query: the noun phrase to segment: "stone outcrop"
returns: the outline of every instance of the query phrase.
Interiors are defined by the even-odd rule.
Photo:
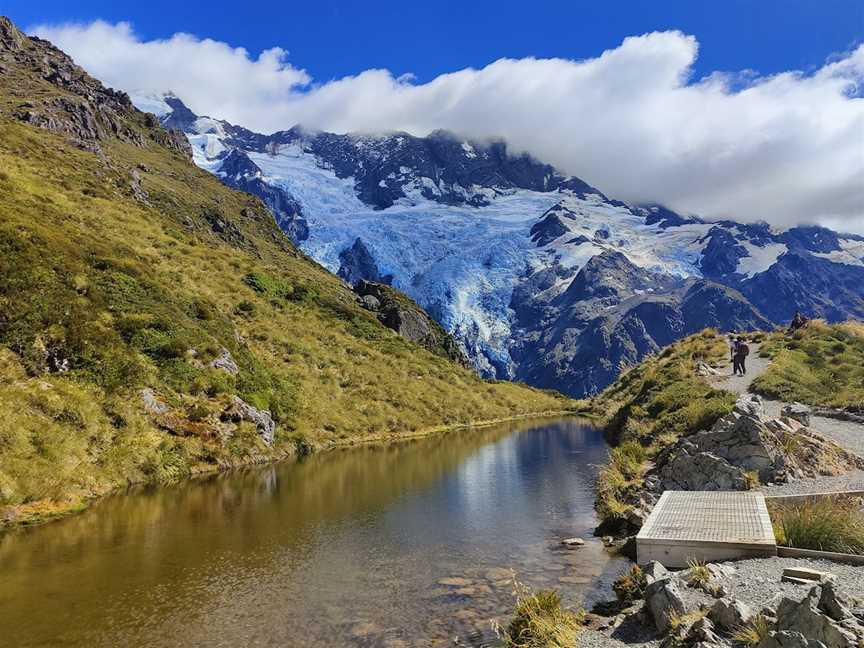
[[[642,573],[654,572],[658,577],[645,588],[642,602],[631,603],[623,612],[613,605],[602,603],[595,606],[595,611],[609,609],[618,616],[610,623],[602,623],[597,626],[613,630],[626,621],[624,615],[637,623],[653,625],[659,631],[661,648],[731,648],[738,645],[732,638],[738,631],[749,626],[759,627],[762,638],[755,648],[857,648],[864,644],[864,625],[853,610],[852,600],[840,591],[831,578],[811,588],[792,595],[781,593],[766,603],[758,614],[751,605],[727,595],[711,602],[710,592],[723,590],[736,569],[727,564],[709,564],[705,566],[711,575],[707,582],[693,577],[693,570],[667,572],[650,564],[642,566]],[[766,599],[771,591],[765,591]]]
[[[662,578],[648,585],[645,591],[645,607],[657,629],[663,633],[671,627],[671,619],[677,615],[684,615],[686,608],[677,580],[673,578]]]
[[[733,412],[721,418],[711,429],[686,436],[660,453],[648,482],[656,490],[745,490],[761,483],[783,483],[792,479],[829,474],[839,474],[851,470],[864,468],[864,459],[847,451],[833,442],[810,431],[802,421],[810,421],[804,407],[789,407],[780,418],[766,417],[760,397],[747,394],[739,399]]]
[[[777,633],[797,633],[810,642],[818,642],[828,648],[855,648],[864,642],[864,627],[852,614],[845,602],[845,598],[836,591],[833,584],[828,583],[813,587],[805,598],[800,601],[788,598],[782,600],[777,608],[776,627]],[[784,637],[777,643],[781,644],[789,637]]]
[[[275,437],[275,423],[270,412],[266,410],[260,410],[242,400],[242,399],[235,395],[232,399],[231,407],[223,413],[223,419],[233,420],[237,422],[244,420],[254,423],[263,441],[268,445],[272,445]]]
[[[400,335],[436,354],[463,365],[469,366],[464,354],[451,335],[447,332],[421,308],[407,297],[390,286],[361,279],[355,286],[354,290],[362,306],[375,314],[380,322]]]
[[[221,370],[231,375],[236,375],[240,372],[239,367],[228,349],[222,348],[219,356],[210,362],[209,366],[214,369]]]
[[[152,115],[146,115],[134,108],[127,94],[104,86],[73,62],[71,58],[47,41],[24,35],[6,17],[0,17],[0,68],[10,71],[16,68],[23,68],[39,77],[42,81],[66,92],[60,96],[50,92],[28,98],[13,109],[11,116],[20,121],[65,135],[81,148],[101,153],[100,142],[113,138],[139,146],[143,145],[147,138],[191,158],[191,149],[187,139],[179,132],[165,130]]]

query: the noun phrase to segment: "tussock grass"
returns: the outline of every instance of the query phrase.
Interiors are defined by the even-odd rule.
[[[696,374],[697,363],[717,364],[725,358],[728,348],[722,336],[709,329],[675,343],[620,376],[618,380],[596,397],[591,404],[593,413],[605,421],[607,437],[616,448],[611,452],[608,464],[600,471],[596,507],[601,520],[611,524],[624,519],[631,506],[626,503],[628,495],[641,489],[643,475],[651,459],[662,449],[683,436],[712,426],[716,420],[731,411],[735,402],[735,395],[712,387]]]
[[[22,95],[63,92],[14,68],[0,80],[0,330],[0,398],[5,413],[0,425],[0,512],[17,511],[22,520],[29,510],[75,509],[82,501],[133,481],[171,482],[194,473],[278,458],[302,449],[371,439],[398,438],[478,422],[567,410],[575,403],[559,395],[511,383],[483,381],[472,372],[399,337],[361,307],[340,280],[297,251],[256,198],[225,188],[218,180],[152,140],[141,119],[131,117],[129,127],[142,131],[142,147],[115,141],[100,142],[105,159],[75,147],[61,136],[10,119]],[[227,440],[217,435],[220,414],[234,395],[272,414],[278,425],[275,446],[264,446],[252,425],[243,421]],[[171,408],[174,424],[168,429],[144,413],[137,390],[150,386]],[[208,367],[226,348],[240,367],[236,377]],[[147,203],[136,200],[129,186],[133,168],[140,176]]]
[[[770,630],[770,625],[765,616],[761,613],[757,613],[749,622],[734,630],[731,636],[732,641],[736,644],[742,645],[748,648],[752,648],[758,645],[764,639],[768,637]]]
[[[643,598],[647,584],[647,577],[642,568],[638,565],[633,565],[629,570],[624,572],[617,578],[613,584],[613,590],[618,600],[625,605],[629,605]]]
[[[530,591],[517,582],[517,601],[514,615],[505,631],[497,630],[506,648],[572,648],[581,628],[581,614],[563,608],[559,594],[551,590]]]
[[[852,498],[841,498],[808,499],[799,503],[771,504],[770,510],[775,536],[779,544],[796,548],[864,555],[864,513],[859,502]]]
[[[711,573],[704,561],[700,561],[695,559],[692,559],[687,561],[688,567],[687,579],[689,584],[700,586],[708,585],[711,580]]]
[[[756,392],[773,399],[785,401],[796,401],[812,405],[846,409],[860,412],[864,411],[864,323],[855,321],[831,325],[818,321],[812,321],[806,326],[790,334],[784,331],[771,334],[762,346],[761,353],[773,360],[766,372],[754,380],[753,388]]]
[[[596,507],[601,518],[607,519],[624,516],[629,508],[625,501],[626,495],[632,490],[641,488],[642,478],[647,466],[648,450],[635,441],[627,441],[617,447],[611,449],[609,455],[609,461],[598,473],[597,486]]]

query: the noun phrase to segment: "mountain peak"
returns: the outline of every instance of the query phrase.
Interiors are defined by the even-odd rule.
[[[7,16],[0,16],[0,50],[19,51],[25,46],[28,39],[26,35],[21,32]]]

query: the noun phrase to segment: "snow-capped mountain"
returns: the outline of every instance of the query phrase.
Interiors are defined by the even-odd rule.
[[[529,156],[510,154],[504,141],[475,142],[439,130],[422,139],[402,132],[376,136],[309,132],[299,127],[265,136],[214,118],[196,116],[175,96],[136,99],[137,105],[188,136],[195,162],[231,186],[260,196],[279,224],[306,253],[351,283],[364,279],[391,284],[411,296],[455,336],[474,365],[485,375],[518,380],[579,395],[596,391],[612,381],[621,367],[677,338],[710,325],[726,329],[750,329],[787,321],[796,310],[833,320],[864,316],[864,238],[812,226],[774,232],[768,225],[705,221],[681,216],[660,206],[633,206],[610,198],[576,177],[564,175]]]

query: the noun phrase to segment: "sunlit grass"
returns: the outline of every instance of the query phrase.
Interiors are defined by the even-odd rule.
[[[853,498],[832,497],[833,498],[807,499],[801,502],[770,505],[770,512],[775,535],[778,543],[782,545],[796,548],[864,555],[864,512],[860,503]]]
[[[784,331],[775,333],[768,337],[762,348],[762,353],[773,360],[766,372],[754,380],[753,388],[756,392],[773,399],[789,402],[796,401],[813,405],[849,409],[855,411],[864,411],[864,323],[852,321],[840,324],[828,325],[820,321],[812,321],[805,327],[790,334]]]

